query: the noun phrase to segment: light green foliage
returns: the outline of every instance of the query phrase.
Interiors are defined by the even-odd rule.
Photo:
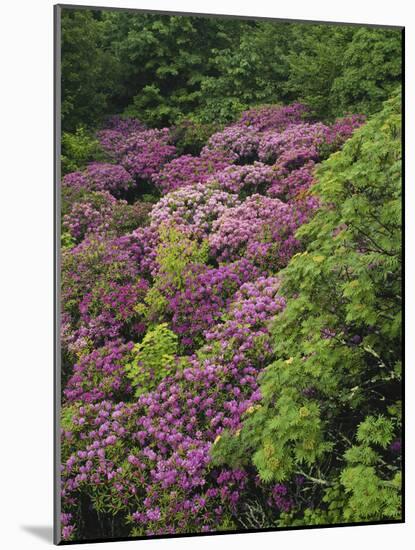
[[[401,294],[401,169],[400,98],[398,94],[384,105],[384,109],[363,127],[347,142],[342,151],[334,154],[318,168],[315,192],[320,196],[322,207],[312,221],[297,232],[307,250],[296,255],[281,274],[283,278],[282,292],[287,298],[287,307],[278,317],[273,328],[275,361],[266,368],[260,380],[263,399],[260,407],[247,416],[241,433],[235,438],[225,434],[214,447],[213,456],[218,463],[243,464],[249,455],[263,481],[288,481],[300,473],[321,501],[321,507],[310,512],[302,503],[290,514],[281,516],[281,525],[400,518],[400,458],[390,450],[391,441],[400,437]]]
[[[357,435],[357,440],[362,443],[367,444],[375,444],[385,448],[391,443],[394,431],[394,426],[392,421],[382,416],[375,417],[369,416],[358,426]]]
[[[98,140],[92,137],[88,131],[84,127],[79,126],[74,133],[67,132],[63,132],[61,142],[62,151],[61,164],[62,175],[72,172],[83,170],[89,162],[94,161],[105,160],[105,155],[99,145]]]
[[[356,521],[390,519],[399,519],[401,516],[401,498],[400,493],[402,481],[400,472],[396,473],[391,479],[384,480],[376,473],[376,469],[371,466],[366,466],[360,465],[344,469],[341,475],[341,480],[348,498],[345,503],[345,507],[343,511],[343,516],[345,521]]]
[[[175,370],[176,366],[176,361],[175,356],[178,350],[178,336],[169,329],[167,323],[163,323],[154,327],[147,332],[142,341],[134,347],[133,354],[133,360],[126,368],[127,375],[132,381],[136,396],[152,390],[160,381]]]
[[[61,248],[64,249],[69,249],[73,247],[76,243],[75,239],[73,238],[69,232],[62,232],[61,237]]]
[[[168,282],[180,289],[184,289],[184,281],[187,269],[190,264],[198,263],[203,264],[207,262],[209,250],[208,242],[204,241],[200,244],[196,241],[190,239],[172,226],[162,226],[160,229],[160,243],[157,249],[157,261],[160,267],[158,277],[163,279],[164,283]]]
[[[156,323],[164,320],[168,303],[166,292],[174,290],[184,290],[186,276],[190,267],[195,264],[204,264],[208,261],[209,249],[208,242],[204,241],[201,243],[191,240],[173,226],[161,226],[159,230],[160,240],[157,250],[157,261],[159,268],[157,275],[152,286],[147,293],[144,300],[144,304],[139,304],[136,306],[137,312],[145,316],[150,323]]]

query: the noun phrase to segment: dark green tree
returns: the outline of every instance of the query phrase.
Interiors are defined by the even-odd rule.
[[[201,84],[203,102],[195,117],[207,122],[217,121],[228,122],[234,120],[241,111],[255,105],[279,102],[284,99],[284,90],[283,86],[288,76],[288,64],[283,53],[289,48],[292,31],[292,25],[287,23],[278,23],[258,22],[257,24],[246,28],[241,36],[238,44],[221,50],[216,48],[212,52],[211,62],[215,70],[215,74],[204,78]]]
[[[217,71],[211,61],[212,49],[228,47],[238,41],[240,35],[251,23],[223,19],[143,14],[132,14],[125,12],[106,12],[104,16],[107,43],[112,47],[122,67],[123,89],[119,101],[126,109],[126,114],[136,116],[150,125],[171,124],[181,118],[192,113],[203,100],[200,82],[208,75],[218,75]]]
[[[289,76],[284,88],[288,98],[292,100],[299,100],[309,105],[318,118],[332,118],[343,115],[348,112],[370,114],[380,110],[383,102],[391,95],[393,89],[401,82],[401,31],[349,26],[327,25],[293,25],[292,40],[286,58],[289,65]]]
[[[348,44],[343,56],[341,74],[336,77],[333,83],[331,93],[333,105],[337,105],[337,110],[333,109],[335,114],[340,114],[346,111],[350,111],[369,114],[379,111],[384,101],[390,96],[392,92],[400,82],[402,77],[402,34],[401,30],[366,28],[359,28],[354,34],[352,41]]]
[[[104,45],[104,28],[101,20],[101,13],[88,10],[62,9],[61,38],[62,79],[61,83],[62,93],[62,130],[73,132],[79,126],[97,126],[100,120],[108,111],[108,99],[116,91],[118,68],[116,58]]]

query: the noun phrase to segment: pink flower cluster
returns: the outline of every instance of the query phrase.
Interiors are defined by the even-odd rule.
[[[166,128],[159,130],[145,130],[140,132],[132,133],[118,148],[116,154],[121,156],[120,162],[128,171],[133,176],[140,179],[149,179],[162,168],[164,164],[170,160],[175,155],[176,149],[174,145],[170,144],[170,131]]]
[[[151,220],[150,225],[154,228],[163,225],[174,225],[178,230],[191,237],[203,238],[208,236],[211,230],[213,222],[216,220],[230,208],[239,204],[238,196],[200,183],[189,187],[184,187],[168,194],[159,200],[150,213]]]
[[[182,187],[195,185],[199,183],[204,183],[215,173],[219,170],[228,166],[232,159],[230,155],[223,152],[211,151],[207,151],[202,155],[198,157],[190,155],[184,155],[174,159],[168,163],[164,165],[160,172],[153,174],[152,179],[154,183],[161,191],[164,194]]]
[[[137,201],[133,204],[129,204],[124,200],[117,200],[108,192],[96,192],[88,193],[73,202],[68,213],[63,216],[63,226],[77,242],[92,234],[97,234],[113,236],[119,236],[136,229],[147,224],[149,220],[149,213],[152,207],[147,203]]]
[[[64,391],[64,395],[69,402],[81,401],[85,403],[92,403],[100,401],[104,399],[111,399],[115,401],[121,401],[131,395],[131,387],[128,379],[125,375],[125,365],[129,358],[129,353],[133,347],[132,341],[124,344],[117,340],[112,340],[102,347],[94,349],[89,353],[82,356],[74,366],[73,373],[68,382]]]
[[[294,235],[296,230],[307,217],[294,207],[284,203],[280,200],[256,194],[246,199],[242,204],[227,209],[220,218],[213,223],[209,241],[212,254],[221,261],[233,261],[240,257],[244,257],[267,269],[271,266],[277,270],[286,264],[289,259],[298,248],[299,244]]]
[[[216,268],[206,268],[201,270],[198,266],[189,272],[185,282],[185,290],[174,293],[169,299],[169,308],[172,315],[171,324],[173,331],[182,337],[182,344],[186,346],[194,346],[200,338],[203,332],[219,321],[227,309],[236,292],[244,282],[256,279],[259,275],[259,271],[247,260],[242,258],[236,262],[220,266]]]
[[[232,193],[247,195],[255,193],[266,193],[268,188],[276,181],[276,173],[273,167],[257,161],[249,165],[231,165],[218,172],[208,180],[208,184],[218,187]]]
[[[308,110],[303,104],[296,103],[287,106],[273,105],[268,105],[250,109],[250,110],[243,112],[238,122],[239,126],[253,126],[260,132],[272,130],[280,132],[292,124],[297,124],[307,118],[308,114]]]
[[[97,134],[102,147],[107,154],[126,169],[131,176],[140,180],[146,180],[150,178],[160,170],[164,164],[170,160],[176,153],[176,148],[171,142],[171,133],[168,128],[158,129],[146,129],[140,124],[134,124],[130,121],[124,121],[118,120],[112,128],[102,130]]]

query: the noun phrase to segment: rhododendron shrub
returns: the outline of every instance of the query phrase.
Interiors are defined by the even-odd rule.
[[[279,200],[255,194],[246,199],[241,205],[230,208],[213,224],[209,242],[213,255],[221,261],[232,261],[241,256],[248,258],[260,266],[266,268],[270,266],[274,269],[284,266],[288,260],[298,249],[299,243],[295,237],[295,231],[306,219],[305,215],[294,207],[286,204]]]
[[[150,213],[151,227],[157,227],[161,225],[172,225],[189,237],[196,238],[206,238],[210,233],[213,223],[229,208],[240,204],[237,195],[216,189],[214,187],[198,184],[187,188],[183,188],[168,194],[159,200]]]
[[[315,170],[322,159],[340,147],[363,121],[358,117],[349,117],[329,125],[311,120],[305,106],[295,104],[288,106],[264,105],[244,112],[237,121],[219,130],[216,125],[202,128],[200,137],[192,148],[186,141],[199,128],[147,128],[138,120],[112,117],[96,135],[110,162],[92,162],[84,170],[66,174],[62,182],[62,252],[61,261],[62,425],[62,537],[67,540],[121,536],[186,533],[275,526],[278,520],[295,512],[301,490],[308,482],[301,472],[287,479],[264,479],[259,463],[246,463],[237,447],[240,440],[245,446],[246,425],[259,414],[264,403],[260,377],[276,356],[272,326],[289,306],[280,271],[304,250],[303,238],[297,232],[321,207],[319,198],[311,193],[316,182]],[[329,326],[320,328],[328,341],[334,337]],[[313,385],[303,389],[312,400]],[[233,462],[226,451],[234,445]]]
[[[73,238],[75,241],[80,242],[87,236],[94,234],[104,234],[110,236],[121,236],[149,223],[150,204],[138,201],[133,204],[129,204],[124,200],[116,200],[110,193],[102,191],[103,192],[87,192],[79,196],[78,200],[74,201],[68,213],[63,216],[63,226]]]
[[[86,352],[79,357],[78,361],[74,366],[73,373],[68,381],[64,390],[64,395],[68,402],[96,403],[105,399],[111,399],[115,401],[121,401],[130,396],[132,389],[126,374],[125,368],[132,356],[133,342],[124,344],[119,340],[112,340],[102,347],[95,347],[90,353]]]
[[[125,170],[121,165],[105,163],[90,163],[84,172],[76,172],[68,174],[62,179],[62,185],[79,189],[85,189],[91,191],[106,191],[110,192],[116,196],[129,188],[132,184],[132,178],[130,173]]]
[[[123,125],[118,123],[114,129],[102,130],[98,133],[101,145],[106,152],[117,162],[127,169],[131,176],[137,177],[141,179],[147,179],[155,173],[169,160],[174,156],[176,149],[172,142],[169,128],[157,129],[145,129],[139,126],[135,127],[131,122]]]
[[[229,192],[239,194],[242,198],[250,194],[257,193],[265,194],[270,186],[274,183],[276,176],[274,168],[257,161],[250,165],[234,166],[228,166],[211,177],[208,181],[209,184],[220,188]]]
[[[174,156],[176,149],[174,145],[170,144],[170,134],[168,129],[160,130],[147,130],[131,134],[117,150],[117,156],[121,155],[121,164],[128,170],[130,174],[141,179],[148,179],[161,169],[164,164]]]
[[[203,155],[196,157],[189,155],[184,155],[172,160],[168,163],[157,173],[153,174],[152,180],[159,189],[164,194],[182,187],[206,182],[212,174],[226,167],[233,160],[231,155],[224,152],[206,151]]]
[[[197,343],[201,334],[219,320],[237,291],[244,282],[258,278],[259,271],[248,260],[242,259],[233,263],[224,265],[217,268],[208,268],[202,269],[198,266],[189,269],[184,282],[184,289],[170,295],[168,299],[168,309],[171,313],[171,324],[174,331],[182,337],[182,345],[191,346]]]
[[[156,534],[215,530],[221,524],[237,521],[237,504],[244,495],[247,473],[239,469],[210,469],[210,450],[225,429],[240,430],[243,414],[260,399],[256,380],[260,368],[270,351],[267,322],[286,305],[283,298],[277,296],[280,283],[277,279],[260,277],[257,283],[245,283],[236,294],[228,315],[213,333],[207,334],[208,344],[195,356],[190,357],[177,372],[165,378],[154,391],[141,395],[133,405],[103,401],[90,406],[95,396],[89,396],[83,405],[70,405],[64,410],[63,443],[64,454],[62,476],[65,513],[71,513],[77,494],[84,492],[92,502],[99,502],[99,509],[109,511],[113,505],[124,512],[126,522],[133,520],[133,534]],[[113,384],[114,370],[107,366],[101,371],[107,385]],[[99,356],[103,365],[111,364],[112,354],[108,352]],[[97,358],[87,357],[82,362],[97,364]]]
[[[259,131],[265,131],[272,130],[280,132],[292,124],[298,124],[308,118],[309,114],[307,106],[298,103],[294,103],[288,106],[276,105],[266,105],[251,109],[242,113],[237,125],[242,126],[253,126]]]

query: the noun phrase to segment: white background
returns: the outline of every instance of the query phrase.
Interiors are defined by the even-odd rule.
[[[53,392],[52,374],[53,324],[52,312],[53,296],[52,260],[53,248],[52,192],[53,186],[53,141],[52,132],[53,110],[53,0],[9,0],[2,3],[0,15],[1,63],[0,74],[1,114],[0,123],[1,156],[0,221],[1,226],[0,311],[1,334],[0,375],[0,461],[0,545],[7,550],[51,546],[53,449],[52,442]],[[407,523],[402,525],[323,529],[303,531],[115,543],[110,548],[142,547],[153,550],[249,548],[255,545],[265,550],[277,547],[348,550],[369,547],[378,549],[411,548],[415,542],[414,469],[414,373],[412,365],[414,334],[414,291],[410,282],[415,280],[413,256],[415,204],[414,197],[414,134],[415,128],[414,85],[415,21],[410,10],[412,2],[401,0],[298,1],[276,2],[237,0],[97,0],[96,5],[197,12],[399,25],[406,25],[407,79],[407,189],[406,193],[407,227],[407,359],[406,363],[407,415]],[[96,550],[103,545],[83,545]],[[87,2],[73,1],[78,4],[94,4],[93,0]]]

